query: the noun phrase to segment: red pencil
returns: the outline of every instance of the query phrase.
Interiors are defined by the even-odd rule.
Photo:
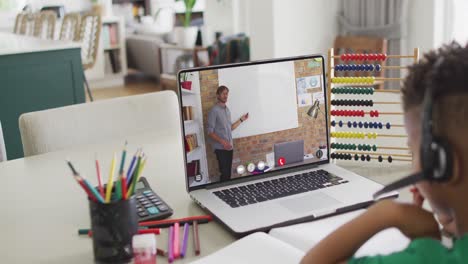
[[[98,182],[98,186],[100,193],[102,197],[105,197],[105,194],[104,189],[102,183],[102,179],[100,171],[99,160],[98,162],[97,155],[95,161],[97,176]]]
[[[85,191],[90,199],[94,201],[95,202],[97,202],[97,199],[96,198],[87,187],[84,182],[82,178],[79,176],[74,176],[75,179],[79,184]]]
[[[127,188],[126,179],[124,171],[122,171],[121,174],[121,185],[122,195],[122,199],[125,200],[127,199]]]
[[[194,221],[193,224],[193,230],[194,244],[195,254],[198,255],[199,255],[201,250],[200,249],[200,242],[199,238],[198,225],[197,221]]]
[[[176,223],[176,222],[180,224],[185,224],[183,223],[188,222],[190,223],[194,221],[204,220],[211,221],[212,219],[213,218],[209,215],[202,215],[200,216],[195,216],[183,218],[175,219],[162,220],[152,221],[141,222],[140,221],[139,226],[148,226],[159,225],[172,224]]]
[[[158,228],[149,228],[147,229],[139,229],[137,232],[137,234],[154,234],[156,235],[160,234],[160,229]],[[90,229],[88,232],[88,236],[91,237],[92,237],[92,232]]]

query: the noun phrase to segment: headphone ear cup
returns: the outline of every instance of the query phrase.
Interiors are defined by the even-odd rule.
[[[430,147],[431,152],[433,160],[432,169],[431,177],[432,175],[432,180],[441,182],[450,180],[452,176],[453,168],[453,154],[451,146],[447,141],[439,138],[438,139],[434,139]]]

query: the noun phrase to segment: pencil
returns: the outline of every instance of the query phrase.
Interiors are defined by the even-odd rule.
[[[200,249],[200,244],[198,228],[198,223],[199,222],[195,221],[193,223],[193,232],[194,240],[195,254],[198,255],[199,255],[201,250]]]
[[[164,227],[168,227],[172,225],[177,222],[180,224],[184,224],[186,223],[193,224],[194,220],[198,222],[198,224],[211,222],[212,218],[210,215],[202,215],[198,216],[195,216],[183,218],[175,219],[160,220],[152,221],[148,221],[140,222],[139,225],[140,226],[161,227],[160,228]]]
[[[179,258],[180,254],[179,237],[179,223],[175,222],[177,223],[174,223],[174,229],[173,227],[174,232],[173,245],[173,251],[174,257],[175,259]]]
[[[97,176],[98,182],[98,186],[100,193],[102,197],[105,197],[105,194],[104,189],[102,183],[102,177],[101,177],[99,161],[98,160],[97,155],[96,153],[95,163]]]
[[[107,203],[109,203],[111,198],[112,191],[113,185],[113,176],[115,172],[115,161],[116,157],[115,153],[114,153],[111,165],[109,178],[108,180],[106,194],[106,199],[105,199]]]
[[[189,227],[190,229],[189,223],[185,223],[184,226],[183,237],[181,253],[180,254],[182,258],[185,257],[188,243]]]
[[[171,226],[170,228],[169,226],[168,237],[168,262],[171,263],[172,263],[174,259],[173,250],[173,226]]]
[[[121,180],[120,178],[121,185],[122,195],[122,199],[124,199],[124,201],[127,197],[127,186],[126,181],[125,174],[122,170],[121,176],[120,174]]]
[[[71,162],[72,161],[66,160],[67,163],[71,170],[74,177],[74,178],[78,183],[84,190],[87,194],[90,199],[96,202],[97,202],[99,197],[93,194],[92,189],[95,189],[93,188],[88,188],[88,187],[83,180],[83,179],[76,170]]]
[[[104,203],[104,199],[103,198],[97,190],[85,179],[79,176],[75,176],[82,178],[83,183],[84,183],[93,195],[99,202]]]
[[[160,229],[158,228],[152,228],[150,229],[139,229],[137,232],[137,234],[153,234],[157,235],[160,234]],[[89,230],[85,233],[79,231],[79,235],[83,235],[84,234],[88,235],[88,237],[92,237],[93,232],[91,231],[93,230]]]
[[[131,183],[128,189],[127,193],[127,197],[131,197],[134,191],[138,176],[141,166],[141,155],[139,155],[137,161],[135,170],[132,176]]]
[[[126,179],[127,177],[127,186],[129,186],[131,182],[131,177],[134,171],[135,167],[135,163],[139,154],[140,149],[138,149],[135,153],[132,159],[128,169],[127,172]]]

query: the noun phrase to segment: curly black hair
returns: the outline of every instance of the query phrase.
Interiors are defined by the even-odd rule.
[[[452,43],[445,45],[438,49],[426,53],[420,61],[409,68],[409,73],[404,82],[402,89],[402,94],[403,106],[405,111],[422,104],[425,92],[429,83],[432,82],[435,96],[437,98],[442,95],[455,94],[459,94],[464,92],[468,92],[468,45],[464,47],[453,41]],[[443,60],[437,72],[434,72],[433,67],[437,59],[442,56]]]

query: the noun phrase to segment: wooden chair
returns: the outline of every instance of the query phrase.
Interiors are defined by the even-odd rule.
[[[60,31],[59,38],[61,40],[75,41],[78,40],[79,36],[80,25],[81,17],[79,13],[69,13],[64,16]]]
[[[34,26],[34,30],[33,35],[40,38],[45,39],[54,39],[55,27],[56,24],[57,16],[56,12],[50,11],[40,11],[36,16],[36,20]]]
[[[334,55],[340,55],[346,53],[363,53],[367,54],[376,53],[387,53],[387,40],[382,38],[369,37],[365,36],[336,36],[334,43]],[[368,76],[383,77],[383,71],[377,72],[354,72],[350,74],[349,72],[338,72],[334,71],[336,76]],[[356,62],[344,62],[339,59],[335,59],[335,64],[356,64]],[[366,64],[373,64],[378,63],[373,61],[369,62],[367,61],[359,62],[359,63]],[[383,89],[383,83],[379,83],[376,88],[379,89]],[[379,62],[384,67],[385,61]]]
[[[28,13],[24,13],[24,14],[21,18],[21,20],[19,30],[19,34],[23,35],[32,36],[34,35],[36,21],[37,15],[36,13],[31,13],[33,14]]]
[[[80,27],[77,40],[81,42],[82,46],[81,50],[82,60],[84,70],[88,69],[93,67],[96,61],[98,51],[100,35],[101,27],[102,27],[101,20],[101,16],[95,13],[88,13],[83,16],[81,20]],[[85,83],[90,101],[93,101],[93,99],[89,85],[85,77],[84,76]]]
[[[23,20],[24,22],[23,17],[27,15],[27,14],[23,12],[19,12],[16,17],[15,22],[13,33],[17,34],[21,34],[21,31]]]

